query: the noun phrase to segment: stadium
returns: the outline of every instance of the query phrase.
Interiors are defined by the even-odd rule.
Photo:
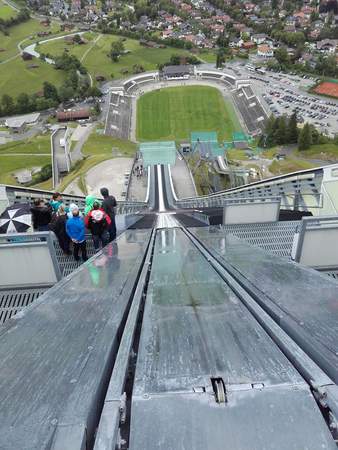
[[[132,171],[124,174],[129,188],[143,171],[148,186],[143,199],[114,202],[117,238],[96,251],[88,233],[71,241],[87,247],[89,259],[83,263],[66,255],[54,233],[48,230],[29,232],[27,205],[37,199],[50,201],[53,192],[0,184],[1,227],[6,229],[0,236],[0,424],[0,448],[8,450],[109,450],[263,450],[335,450],[338,437],[338,306],[337,299],[338,257],[338,164],[333,164],[244,184],[198,196],[191,169],[177,146],[177,140],[225,173],[229,170],[224,155],[226,143],[240,149],[262,132],[267,115],[249,80],[237,79],[223,72],[171,66],[160,72],[145,73],[109,85],[109,99],[104,134],[140,142]],[[89,198],[63,194],[62,207],[73,213],[66,221],[74,219],[74,203],[85,217]],[[186,108],[193,109],[186,122],[181,114]],[[93,199],[96,209],[104,199]],[[21,224],[26,232],[17,231]]]
[[[149,92],[176,86],[204,86],[213,87],[219,91],[226,102],[230,103],[244,132],[252,136],[259,135],[264,127],[264,123],[267,118],[267,114],[259,100],[255,95],[252,89],[250,80],[239,80],[232,76],[220,71],[200,70],[196,67],[187,69],[186,66],[167,66],[163,72],[152,72],[135,76],[127,80],[122,85],[110,86],[110,92],[109,111],[106,118],[105,133],[111,135],[136,141],[136,112],[138,99]]]

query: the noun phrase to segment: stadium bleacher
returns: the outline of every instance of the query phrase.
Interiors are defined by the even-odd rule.
[[[264,128],[264,124],[268,117],[263,108],[255,96],[248,98],[244,90],[246,88],[240,88],[232,93],[233,100],[243,118],[249,133],[256,134]]]

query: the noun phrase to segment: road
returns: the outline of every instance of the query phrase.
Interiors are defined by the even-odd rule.
[[[77,35],[81,35],[85,33],[86,32],[74,32],[72,33],[66,34],[61,36],[51,37],[51,38],[39,41],[39,44],[43,44],[49,42],[66,38],[67,37]],[[23,49],[22,51],[31,55],[37,58],[39,58],[40,57],[40,53],[35,50],[37,43],[33,43]],[[55,61],[49,58],[46,58],[45,61],[49,64],[55,64]],[[20,41],[22,42],[17,45],[19,45],[24,41]]]

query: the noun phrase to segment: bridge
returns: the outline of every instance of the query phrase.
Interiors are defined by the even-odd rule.
[[[338,418],[338,333],[337,282],[334,278],[338,268],[337,250],[338,217],[334,215],[337,166],[330,166],[278,177],[204,197],[178,200],[167,165],[150,167],[147,202],[119,202],[118,209],[119,237],[71,273],[62,274],[27,306],[23,307],[0,327],[0,449],[51,449],[55,450],[112,449],[150,450],[155,449],[303,450],[336,449]],[[51,193],[2,185],[0,201],[18,202]],[[27,241],[4,234],[0,247],[0,266],[9,273],[14,269],[1,258],[10,250],[26,248]],[[6,300],[1,296],[1,308],[5,308],[12,299],[15,286],[8,286]],[[40,245],[47,245],[49,237],[36,235]],[[83,199],[66,196],[64,200],[82,203]],[[27,264],[25,272],[39,273]],[[36,248],[29,246],[32,258]]]

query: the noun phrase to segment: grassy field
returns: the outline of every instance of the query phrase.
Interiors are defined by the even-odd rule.
[[[118,62],[112,62],[109,54],[112,42],[121,38],[117,36],[107,35],[99,35],[96,33],[86,33],[84,37],[88,43],[80,45],[76,44],[68,45],[65,40],[52,41],[48,43],[39,45],[39,51],[53,55],[61,55],[66,48],[70,53],[75,55],[81,60],[92,76],[102,75],[111,80],[111,74],[116,78],[120,78],[125,77],[133,73],[133,64],[141,65],[146,71],[156,69],[158,64],[167,62],[173,54],[190,55],[187,51],[173,48],[157,49],[148,48],[141,46],[137,40],[129,39],[125,39],[124,43],[125,49],[130,52],[121,56]],[[121,73],[127,71],[129,73]]]
[[[8,20],[9,19],[16,16],[17,14],[16,10],[15,10],[6,4],[1,1],[0,2],[0,19],[4,20]]]
[[[42,135],[28,140],[9,143],[8,144],[0,145],[0,183],[17,184],[16,180],[13,175],[17,170],[36,167],[41,167],[51,162],[50,151],[50,136],[49,135]]]
[[[196,56],[202,60],[208,63],[216,63],[216,52],[212,50],[208,51],[203,51],[197,54]]]
[[[20,141],[16,141],[1,145],[0,146],[0,158],[2,154],[12,154],[10,153],[19,154],[50,154],[51,150],[50,141],[50,137],[49,133],[44,135],[40,135],[33,138]]]
[[[56,70],[50,65],[40,60],[35,59],[31,61],[24,62],[20,57],[0,66],[0,97],[5,93],[6,93],[16,98],[22,91],[28,94],[36,93],[42,89],[43,83],[44,81],[48,81],[57,86],[61,85],[65,78],[65,73],[62,71]],[[39,68],[28,68],[32,64],[36,64]]]
[[[60,29],[59,25],[53,22],[51,23],[50,27],[43,27],[35,18],[21,24],[14,26],[9,29],[9,37],[0,32],[0,97],[5,93],[16,97],[19,93],[24,92],[30,94],[38,92],[42,87],[44,81],[49,81],[57,86],[62,84],[65,76],[62,71],[57,71],[50,65],[39,60],[35,59],[25,62],[20,58],[18,46],[20,42],[22,48],[38,40],[37,32],[42,31],[50,31],[55,35],[59,33]],[[33,69],[28,67],[33,64],[39,65]]]
[[[137,150],[137,145],[129,141],[123,140],[100,134],[93,132],[89,137],[82,149],[82,153],[87,156],[102,155],[106,155],[112,157],[117,155],[117,153],[123,156],[129,156],[134,157]],[[116,149],[113,155],[112,149]]]
[[[180,140],[189,138],[192,131],[217,131],[219,135],[219,139],[230,139],[233,131],[240,131],[240,126],[234,110],[231,104],[226,103],[220,92],[215,88],[204,86],[189,86],[185,87],[178,87],[168,88],[151,92],[144,95],[138,100],[137,107],[137,139],[141,141],[150,140]]]
[[[338,145],[333,143],[326,144],[312,145],[310,149],[303,151],[297,151],[296,155],[303,158],[315,159],[326,160],[332,160],[336,161],[338,158]]]
[[[28,155],[16,156],[8,156],[0,155],[0,183],[9,184],[17,184],[16,180],[13,175],[17,171],[21,169],[29,169],[35,167],[41,167],[47,164],[51,163],[51,156],[32,156]]]
[[[269,167],[269,171],[274,174],[277,175],[290,173],[301,170],[310,169],[316,167],[316,165],[306,161],[288,158],[280,161],[274,160],[272,163]]]
[[[14,26],[9,29],[9,35],[7,36],[0,32],[0,62],[5,60],[15,55],[19,52],[18,48],[18,44],[23,41],[22,48],[34,42],[35,42],[39,39],[36,34],[40,31],[50,31],[55,35],[59,30],[59,25],[52,22],[49,28],[42,25],[38,21],[34,19],[27,20],[29,21]]]
[[[245,150],[233,149],[229,149],[231,150],[227,150],[226,153],[228,160],[249,160],[249,158],[246,153]]]

